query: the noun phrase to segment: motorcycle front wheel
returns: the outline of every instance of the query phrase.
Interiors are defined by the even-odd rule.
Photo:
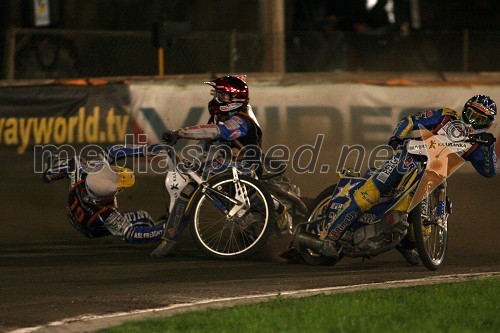
[[[441,221],[438,220],[438,215],[439,187],[424,198],[409,214],[409,222],[412,227],[415,244],[419,255],[422,262],[428,269],[433,271],[438,269],[443,263],[446,252],[448,235],[447,220]]]
[[[232,173],[225,173],[212,177],[207,184],[209,189],[203,191],[199,189],[194,195],[191,201],[192,209],[190,228],[192,238],[200,250],[205,254],[213,258],[222,259],[244,259],[256,254],[266,243],[275,226],[275,212],[272,198],[260,183],[253,178],[243,175],[239,175],[239,181],[235,184]],[[243,189],[246,193],[249,205],[239,213],[232,216],[227,212],[236,205],[227,198],[236,199]]]
[[[306,214],[307,221],[321,220],[325,218],[327,207],[338,184],[335,184],[328,187],[321,192],[313,201],[309,209]],[[327,266],[335,265],[340,259],[336,259],[329,257],[324,256],[319,253],[313,249],[303,246],[299,246],[299,251],[302,257],[307,264],[316,266],[320,265]],[[305,232],[306,227],[302,227],[298,232]],[[340,258],[342,255],[340,252]]]

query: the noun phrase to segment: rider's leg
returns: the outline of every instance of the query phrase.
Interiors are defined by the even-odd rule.
[[[327,232],[321,235],[323,242],[319,252],[326,256],[335,257],[339,257],[336,248],[336,243],[348,229],[361,216],[363,212],[368,210],[376,204],[380,197],[380,192],[371,178],[370,178],[358,189],[354,193],[353,198],[347,206],[346,204],[337,216],[334,215],[331,208],[335,205],[336,198],[332,199],[329,205],[329,209],[327,212],[327,219],[326,224],[327,228]]]
[[[115,209],[111,209],[110,213],[104,212],[100,214],[98,218],[101,220],[106,230],[114,236],[123,238],[126,242],[135,244],[156,242],[160,241],[162,233],[163,233],[164,225],[155,225],[155,223],[147,212],[140,210],[129,211],[122,213]],[[92,228],[92,232],[95,236],[95,231],[99,230],[96,228]]]
[[[420,262],[420,258],[417,251],[414,249],[407,249],[400,245],[398,245],[397,247],[396,245],[396,250],[401,254],[410,265],[418,265]]]
[[[335,217],[331,208],[335,205],[335,197],[329,204],[329,211],[327,211],[326,232],[320,237],[325,241],[320,250],[321,254],[334,257],[339,255],[336,250],[336,245],[338,241],[342,236],[357,220],[362,214],[372,208],[379,200],[381,195],[385,193],[395,184],[400,181],[405,172],[411,167],[411,160],[409,161],[406,154],[401,151],[395,151],[391,159],[386,161],[380,168],[373,172],[368,180],[359,188],[354,192],[353,199],[347,204],[343,208]]]
[[[408,234],[401,240],[401,242],[396,248],[396,249],[405,259],[409,264],[414,265],[418,265],[420,262],[420,258],[416,250],[415,249],[416,245],[415,244],[410,238]]]
[[[164,224],[158,224],[153,220],[148,212],[141,210],[135,210],[122,213],[122,215],[127,222],[132,225],[123,236],[125,240],[129,243],[149,243],[156,242],[160,241],[164,230]]]
[[[188,216],[185,216],[185,210],[194,190],[193,184],[189,184],[180,194],[169,216],[163,232],[161,244],[151,253],[151,256],[159,258],[160,257],[164,257],[171,253],[182,234],[189,221]]]

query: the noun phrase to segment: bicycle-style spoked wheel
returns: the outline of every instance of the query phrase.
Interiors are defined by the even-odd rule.
[[[418,252],[423,264],[430,270],[436,270],[442,265],[446,251],[448,234],[447,223],[447,218],[439,221],[437,211],[438,211],[439,189],[436,189],[417,205],[410,214],[409,219],[412,224],[413,234]],[[445,217],[449,214],[446,212]]]
[[[192,199],[191,232],[193,239],[202,252],[212,257],[222,259],[240,259],[249,257],[259,251],[265,244],[275,225],[275,216],[274,207],[270,196],[258,181],[250,177],[243,175],[238,176],[239,180],[235,183],[232,174],[225,173],[211,178],[208,182],[209,189],[197,192]]]

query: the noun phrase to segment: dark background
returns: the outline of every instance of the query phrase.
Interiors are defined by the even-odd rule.
[[[69,34],[58,36],[41,37],[31,32],[16,36],[16,79],[60,78],[144,75],[156,75],[156,51],[153,45],[152,24],[160,20],[167,22],[167,74],[184,74],[214,72],[264,72],[265,43],[263,39],[264,25],[264,1],[246,0],[105,0],[50,0],[50,26],[34,27],[33,10],[34,0],[2,0],[0,4],[0,26],[1,44],[5,45],[8,27],[58,30],[127,31],[144,32],[143,36],[109,39]],[[286,72],[365,71],[499,71],[498,54],[500,50],[500,22],[495,16],[499,8],[499,2],[494,0],[393,0],[392,16],[385,10],[388,0],[380,0],[368,11],[365,0],[285,0]],[[5,60],[8,48],[4,47],[0,50],[1,69],[0,78],[6,78]],[[419,8],[411,7],[411,3],[417,3]]]
[[[254,32],[260,29],[259,1],[251,0],[117,0],[74,0],[70,1],[58,0],[50,0],[52,27],[74,29],[149,30],[153,21],[161,14],[169,21],[188,21],[193,31],[229,31],[236,29],[241,31]],[[494,30],[500,29],[500,23],[494,14],[500,7],[497,0],[418,0],[421,20],[421,29],[434,31],[441,30],[473,29]],[[384,25],[385,17],[383,8],[387,0],[379,0],[371,10],[366,9],[365,0],[285,0],[285,7],[287,30],[306,28],[308,24],[323,21],[327,16],[335,15],[345,20],[344,29],[352,29],[347,22],[362,22],[374,28]],[[33,7],[33,0],[5,0],[0,3],[3,25],[10,24],[26,27],[33,26],[33,21],[30,12]],[[400,23],[409,20],[411,8],[409,0],[394,0],[395,21]]]

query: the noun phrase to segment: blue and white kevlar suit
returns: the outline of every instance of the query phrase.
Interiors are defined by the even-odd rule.
[[[406,153],[406,149],[395,149],[392,157],[370,175],[367,181],[358,189],[354,193],[352,201],[348,204],[335,216],[331,208],[327,212],[327,232],[322,234],[322,239],[337,242],[348,229],[356,230],[364,224],[357,219],[379,202],[381,196],[387,193],[393,187],[398,184],[406,173],[415,167],[414,157]],[[432,110],[427,110],[417,114],[411,115],[401,120],[393,132],[393,137],[403,139],[413,130],[420,129],[420,125],[430,131],[436,131],[450,121],[461,119],[456,111],[446,108]],[[496,157],[494,143],[487,147],[476,143],[462,156],[465,160],[470,161],[476,170],[485,177],[494,177],[496,173]],[[328,207],[333,207],[340,203],[339,197],[331,199]]]
[[[111,235],[123,238],[126,242],[134,244],[156,242],[160,241],[164,228],[164,221],[155,222],[147,211],[139,210],[134,210],[125,212],[121,212],[117,210],[116,196],[100,198],[90,193],[91,189],[86,184],[86,174],[77,169],[75,159],[73,158],[67,160],[57,160],[54,165],[45,170],[44,175],[44,180],[47,184],[52,181],[67,178],[72,179],[72,185],[68,195],[68,199],[66,209],[66,213],[68,220],[74,228],[87,238],[96,238]]]
[[[211,120],[205,125],[197,125],[184,128],[178,130],[180,137],[185,139],[206,140],[215,140],[229,148],[230,152],[225,152],[225,158],[221,157],[217,157],[213,159],[211,164],[206,166],[206,172],[212,175],[218,173],[222,172],[233,166],[237,168],[249,168],[251,164],[247,164],[245,156],[249,158],[251,162],[260,160],[262,132],[250,106],[247,106],[245,111],[239,111],[229,115],[222,121],[215,123]],[[171,244],[175,244],[179,239],[188,222],[188,217],[184,216],[182,218],[178,216],[185,207],[195,189],[193,185],[189,184],[181,193],[177,201],[167,222],[163,239]],[[160,255],[166,255],[166,252]]]
[[[83,236],[90,238],[94,238],[111,235],[123,238],[126,242],[136,244],[143,243],[158,242],[161,238],[164,228],[161,220],[158,226],[147,211],[139,210],[135,210],[124,212],[117,211],[115,199],[101,201],[97,201],[88,194],[85,184],[85,180],[81,180],[72,187],[68,195],[68,204],[66,208],[66,213],[69,221]]]

